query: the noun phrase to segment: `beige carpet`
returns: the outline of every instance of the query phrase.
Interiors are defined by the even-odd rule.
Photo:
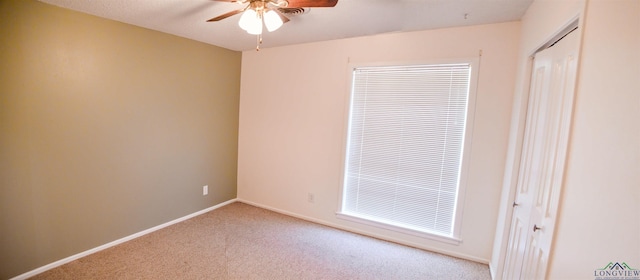
[[[491,279],[487,265],[450,257],[355,234],[316,224],[241,203],[234,203],[191,219],[69,263],[36,276],[30,279]]]

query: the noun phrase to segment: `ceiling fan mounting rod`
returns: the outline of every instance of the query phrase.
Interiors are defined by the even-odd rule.
[[[253,9],[255,10],[260,9],[266,9],[269,3],[270,4],[279,8],[283,7],[287,7],[290,3],[286,0],[250,0],[242,2],[244,3],[249,2],[249,6]]]
[[[251,0],[250,3],[250,8],[254,10],[259,13],[265,9],[266,4],[264,1],[260,0]]]

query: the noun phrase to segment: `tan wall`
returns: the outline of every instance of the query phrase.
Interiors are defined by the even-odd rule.
[[[12,277],[38,267],[234,198],[236,194],[237,136],[241,53],[31,1],[0,1],[0,278]],[[210,195],[202,196],[202,185],[209,185]]]
[[[243,53],[242,72],[238,172],[238,198],[325,223],[429,249],[488,263],[494,233],[504,167],[515,75],[520,26],[518,22],[498,24],[391,34],[264,49],[259,52],[249,51]],[[476,58],[481,48],[483,52],[480,68],[471,156],[464,205],[461,236],[463,243],[458,246],[385,230],[337,219],[335,213],[339,208],[347,118],[347,105],[350,92],[348,63],[435,61],[450,58]],[[307,203],[307,193],[315,193],[315,203]]]

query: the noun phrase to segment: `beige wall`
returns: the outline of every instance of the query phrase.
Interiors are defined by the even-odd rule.
[[[31,1],[0,1],[0,278],[7,278],[234,198],[236,194],[237,135],[241,53],[228,50]],[[209,185],[210,195],[202,196],[202,185]]]
[[[640,118],[640,28],[640,1],[634,0],[547,1],[539,0],[533,3],[522,20],[522,36],[512,129],[505,179],[505,191],[502,199],[501,220],[509,219],[506,205],[510,205],[509,197],[515,187],[513,170],[508,164],[517,164],[517,142],[521,141],[517,132],[523,128],[524,97],[526,93],[527,57],[574,17],[581,16],[582,45],[572,128],[565,180],[548,273],[548,279],[584,279],[593,278],[595,269],[604,267],[608,262],[625,262],[635,269],[640,265]],[[499,226],[491,265],[494,272],[500,272],[506,240]],[[506,234],[508,227],[502,231]]]
[[[265,49],[259,52],[249,51],[243,53],[241,92],[238,173],[238,198],[320,222],[429,249],[480,261],[487,262],[490,257],[502,181],[515,76],[520,26],[518,22],[383,35]],[[481,48],[483,52],[480,70],[468,185],[464,207],[461,236],[463,243],[458,246],[387,231],[335,218],[335,213],[339,208],[349,89],[348,63],[431,61],[449,58],[476,58]],[[307,193],[315,194],[315,203],[307,203]]]

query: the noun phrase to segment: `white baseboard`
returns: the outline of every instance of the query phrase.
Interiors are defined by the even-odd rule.
[[[103,250],[137,238],[161,229],[211,211],[237,201],[237,199],[233,199],[202,210],[165,223],[139,232],[125,237],[77,254],[71,256],[54,262],[22,274],[12,278],[9,280],[20,280],[29,278],[41,273],[89,255]]]
[[[489,270],[491,275],[491,279],[495,280],[496,278],[497,280],[496,275],[495,268],[493,264],[494,263],[489,263]]]
[[[22,274],[12,278],[9,280],[23,280],[57,267],[89,255],[120,244],[134,239],[175,224],[235,202],[240,202],[282,214],[339,229],[392,242],[447,255],[468,260],[485,264],[489,264],[489,260],[487,260],[455,252],[433,248],[419,244],[368,232],[361,230],[332,223],[280,209],[241,199],[236,198],[179,218],[134,234],[122,238],[94,248],[51,263]],[[494,274],[490,267],[492,278]]]
[[[237,201],[275,212],[301,219],[331,227],[359,234],[408,246],[429,251],[476,262],[484,264],[490,264],[489,260],[456,252],[434,248],[405,240],[394,238],[387,236],[369,232],[362,230],[333,223],[287,211],[253,202],[238,198]]]

